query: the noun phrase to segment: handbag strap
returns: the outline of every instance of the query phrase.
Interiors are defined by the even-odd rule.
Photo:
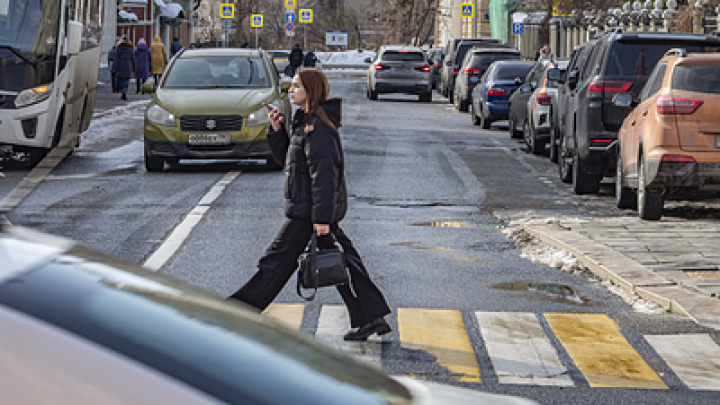
[[[316,232],[313,230],[309,244],[309,260],[311,276],[315,279],[315,286],[314,290],[311,295],[305,297],[302,293],[301,288],[300,276],[298,274],[297,281],[297,285],[296,287],[298,295],[306,301],[310,301],[314,300],[318,290],[319,279],[319,275],[317,269],[317,241]]]

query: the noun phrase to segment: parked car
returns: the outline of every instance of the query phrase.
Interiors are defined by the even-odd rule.
[[[562,134],[558,164],[560,176],[563,181],[572,181],[574,193],[580,194],[597,192],[602,176],[615,176],[615,143],[618,131],[631,108],[613,105],[615,95],[626,93],[637,96],[658,60],[671,48],[680,47],[686,48],[688,52],[720,52],[720,39],[714,36],[674,33],[626,33],[616,29],[576,48],[571,58],[567,72],[558,89],[558,103],[560,126]]]
[[[534,402],[515,397],[492,394],[391,376],[303,334],[271,321],[239,303],[231,303],[165,276],[78,245],[71,241],[23,228],[3,225],[0,229],[0,356],[3,360],[2,376],[4,404],[207,404],[232,403],[255,404],[326,404],[351,403],[420,405],[481,404],[530,405]]]
[[[483,73],[486,71],[493,62],[501,60],[521,60],[522,58],[520,51],[514,49],[492,48],[485,48],[473,47],[466,55],[461,65],[459,72],[455,81],[455,88],[453,92],[453,103],[458,110],[462,112],[467,112],[471,94]]]
[[[455,77],[458,73],[460,65],[468,50],[474,46],[508,48],[508,46],[501,43],[499,39],[485,38],[454,38],[449,41],[446,47],[443,65],[441,69],[440,86],[439,90],[442,95],[452,100],[452,92],[454,88]]]
[[[400,46],[382,46],[378,52],[374,63],[370,65],[367,71],[367,95],[370,100],[377,100],[379,94],[393,93],[416,94],[421,102],[432,102],[432,96],[431,77],[432,73],[422,49],[414,47]]]
[[[144,153],[146,170],[150,172],[162,171],[165,163],[176,163],[181,159],[229,159],[258,158],[267,160],[266,166],[272,170],[282,169],[282,162],[276,162],[272,156],[266,135],[269,119],[264,105],[269,104],[280,109],[289,127],[292,109],[287,94],[291,83],[289,79],[280,80],[265,52],[251,49],[228,48],[214,49],[183,50],[173,58],[157,88],[151,83],[143,84],[143,91],[154,94],[146,110],[144,124]]]
[[[619,132],[616,171],[616,198],[618,207],[623,208],[637,207],[640,218],[648,220],[661,219],[665,200],[673,198],[691,199],[712,196],[717,197],[720,191],[720,99],[720,53],[689,53],[684,49],[672,49],[660,60],[636,100],[629,94],[619,95],[614,102],[620,106],[636,106],[625,120]]]
[[[471,110],[471,118],[474,125],[479,125],[484,129],[488,129],[494,121],[501,120],[506,120],[508,117],[508,100],[511,94],[516,90],[517,86],[515,82],[515,78],[525,76],[535,63],[531,61],[497,61],[492,64],[481,78],[478,84],[474,89],[472,93]]]
[[[556,61],[550,58],[538,61],[523,79],[518,80],[519,88],[509,99],[509,130],[511,137],[517,137],[521,133],[532,154],[544,154],[546,145],[550,142],[551,126],[551,105],[553,98],[557,98],[557,82],[567,66],[567,61]]]
[[[557,163],[559,155],[559,146],[561,135],[560,137],[561,132],[559,128],[558,119],[558,92],[557,92],[560,81],[566,73],[569,62],[567,59],[557,60],[559,64],[557,68],[560,73],[560,78],[555,81],[554,86],[549,89],[551,89],[552,97],[550,101],[549,111],[550,129],[550,137],[549,158],[552,163]]]
[[[444,56],[444,54],[441,48],[437,48],[437,49],[428,53],[428,57],[432,72],[432,88],[437,89],[439,84],[440,78],[440,72],[442,67],[442,63]]]

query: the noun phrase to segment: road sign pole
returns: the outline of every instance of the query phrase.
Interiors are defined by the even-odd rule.
[[[255,28],[255,48],[256,50],[259,46],[258,47],[258,42],[259,28]]]
[[[304,24],[304,36],[303,47],[306,51],[307,53],[307,24]]]

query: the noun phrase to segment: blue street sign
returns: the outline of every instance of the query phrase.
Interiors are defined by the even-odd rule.
[[[522,22],[514,22],[512,25],[512,34],[515,35],[523,35],[524,33],[524,23]]]
[[[460,4],[460,17],[463,18],[473,18],[474,14],[474,4],[470,3],[464,3]]]
[[[285,21],[287,23],[295,23],[295,13],[291,11],[292,12],[286,12]]]

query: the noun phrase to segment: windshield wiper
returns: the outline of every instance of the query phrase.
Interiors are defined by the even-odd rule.
[[[254,71],[254,67],[253,60],[249,58],[248,57],[248,61],[250,65],[250,74],[247,85],[248,83],[249,85],[252,81]]]
[[[22,52],[16,48],[13,47],[8,45],[0,45],[0,48],[7,49],[17,56],[19,57],[26,62],[30,64],[36,69],[37,69],[37,62],[29,58],[22,54]]]

